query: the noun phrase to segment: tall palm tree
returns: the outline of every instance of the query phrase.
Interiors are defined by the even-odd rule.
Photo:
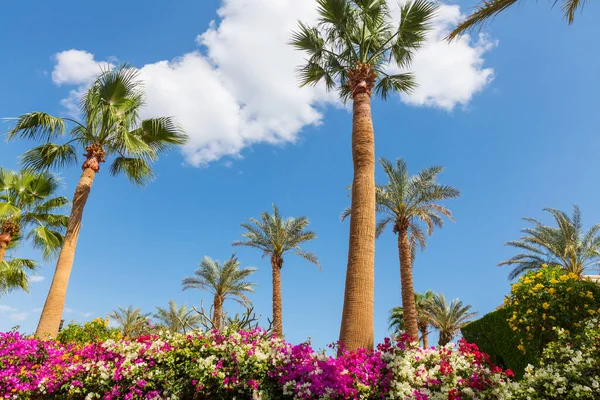
[[[434,297],[434,291],[428,290],[424,293],[415,293],[415,303],[417,311],[417,319],[418,329],[420,333],[420,339],[422,340],[424,348],[430,347],[428,345],[429,326],[431,325],[431,319],[426,310],[426,304]],[[398,306],[391,309],[388,321],[390,330],[397,332],[405,331],[404,311],[402,307]]]
[[[117,323],[122,334],[126,338],[133,338],[143,334],[148,327],[150,313],[142,313],[141,308],[135,308],[131,305],[126,308],[119,307],[119,310],[113,310],[112,314],[108,316]]]
[[[483,0],[475,7],[475,11],[464,20],[448,35],[447,39],[452,40],[481,26],[492,19],[505,10],[517,3],[520,0]],[[562,10],[569,25],[573,23],[575,18],[575,14],[579,8],[583,8],[585,1],[573,0],[562,0]]]
[[[404,312],[406,334],[416,339],[419,337],[418,316],[413,285],[413,276],[412,269],[417,247],[423,250],[426,246],[426,237],[432,234],[435,227],[442,227],[444,222],[443,215],[453,221],[451,211],[437,202],[458,197],[460,193],[457,189],[451,186],[439,184],[436,180],[438,174],[442,172],[443,167],[437,166],[424,169],[414,176],[409,176],[406,162],[402,159],[397,159],[395,167],[391,162],[385,159],[379,160],[388,178],[387,185],[376,185],[376,195],[377,211],[384,216],[378,223],[376,229],[377,238],[390,223],[393,227],[393,232],[398,235],[398,246],[400,265],[402,300],[402,305]],[[355,213],[350,207],[342,215],[342,219]]]
[[[33,247],[41,251],[44,260],[48,260],[57,253],[64,240],[63,235],[68,222],[68,217],[59,213],[68,203],[67,198],[55,195],[59,185],[59,180],[53,175],[47,172],[39,173],[28,171],[15,172],[0,168],[0,295],[15,288],[28,289],[28,279],[25,269],[34,270],[36,266],[35,261],[23,259],[6,257],[7,250],[17,248],[23,238],[30,240]]]
[[[138,77],[138,70],[123,64],[115,69],[102,72],[80,101],[81,122],[72,119],[55,117],[43,112],[33,112],[19,116],[8,134],[8,139],[19,138],[40,140],[44,143],[26,152],[23,157],[23,163],[26,168],[38,170],[63,167],[77,162],[76,145],[85,148],[85,160],[82,165],[82,174],[75,190],[69,222],[49,292],[36,333],[36,337],[56,336],[62,315],[69,280],[73,264],[83,213],[94,179],[100,168],[100,164],[113,157],[109,171],[112,175],[125,174],[132,183],[140,185],[148,184],[154,176],[151,164],[162,153],[186,141],[186,136],[172,119],[163,117],[140,120],[139,113],[144,103],[142,84]],[[67,124],[72,125],[70,131],[66,133]]]
[[[374,135],[371,113],[371,91],[385,99],[394,93],[410,92],[417,85],[411,72],[390,72],[396,70],[405,71],[410,66],[414,53],[423,44],[437,6],[434,2],[425,0],[409,0],[401,6],[399,15],[392,15],[385,0],[317,0],[319,19],[316,26],[310,26],[300,23],[298,31],[292,35],[291,45],[307,54],[306,64],[300,69],[300,82],[302,86],[316,84],[322,81],[329,90],[337,89],[342,101],[353,101],[352,150],[354,172],[352,188],[352,208],[354,212],[350,223],[349,250],[340,338],[345,347],[352,350],[362,347],[372,348],[374,337],[374,267],[376,214],[375,209],[375,164]],[[399,17],[399,24],[391,23]]]
[[[220,329],[223,324],[223,303],[229,298],[243,305],[247,305],[252,304],[245,294],[253,292],[255,284],[247,280],[250,275],[257,270],[254,268],[244,268],[240,269],[240,263],[235,254],[223,263],[214,260],[209,257],[204,257],[198,269],[194,272],[194,276],[184,278],[182,282],[183,290],[192,289],[198,289],[210,292],[214,296],[213,303],[213,319],[212,323],[215,328]]]
[[[460,300],[454,299],[449,305],[443,294],[437,292],[425,306],[425,308],[431,319],[431,323],[439,332],[439,338],[438,345],[443,346],[450,342],[467,322],[477,314],[476,312],[470,312],[471,305],[464,305]]]
[[[532,218],[524,218],[526,222],[532,223],[533,227],[521,229],[525,235],[519,240],[507,242],[506,245],[512,246],[525,251],[514,256],[508,260],[502,262],[498,265],[510,265],[514,267],[509,276],[511,280],[530,270],[540,269],[543,264],[559,265],[568,272],[572,272],[581,277],[587,270],[597,270],[600,264],[600,224],[593,225],[587,232],[583,232],[580,209],[574,204],[572,217],[568,216],[565,212],[550,208],[543,208],[552,215],[557,226],[548,226]]]
[[[232,243],[236,246],[244,246],[258,249],[263,252],[263,257],[270,257],[272,272],[272,297],[273,319],[273,333],[278,337],[283,337],[281,285],[281,272],[286,254],[294,254],[320,267],[317,257],[313,254],[302,249],[301,245],[316,238],[316,233],[305,229],[309,226],[309,221],[306,217],[290,218],[284,219],[280,214],[277,206],[273,203],[273,215],[262,211],[260,220],[249,218],[249,222],[240,224],[247,231],[241,234],[246,239]]]
[[[156,306],[157,311],[154,315],[155,319],[166,329],[173,333],[183,333],[185,334],[188,328],[195,329],[201,323],[201,316],[193,313],[193,310],[189,310],[185,304],[178,308],[174,300],[169,300],[169,309],[166,309]]]

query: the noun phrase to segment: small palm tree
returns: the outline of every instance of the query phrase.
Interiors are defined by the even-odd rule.
[[[102,164],[112,157],[112,162],[109,171],[112,175],[124,174],[133,184],[142,185],[149,183],[154,176],[151,164],[163,153],[173,147],[185,143],[186,137],[179,126],[170,118],[160,118],[140,119],[140,110],[145,103],[138,70],[123,64],[117,68],[102,73],[80,101],[81,122],[72,119],[55,117],[43,112],[32,112],[18,117],[13,127],[8,133],[8,139],[18,138],[39,140],[44,143],[24,153],[23,164],[27,169],[44,170],[51,168],[60,168],[77,162],[77,145],[85,149],[82,175],[76,187],[69,222],[49,292],[36,332],[36,337],[56,336],[61,319],[84,210],[94,179]],[[70,131],[66,134],[67,123],[71,125]]]
[[[160,307],[156,307],[157,311],[154,315],[155,319],[166,329],[173,333],[186,333],[187,329],[194,329],[198,327],[201,321],[201,316],[188,309],[186,305],[182,305],[181,307],[177,307],[176,301],[170,300],[168,310]]]
[[[141,308],[135,308],[130,305],[125,309],[121,307],[117,310],[113,310],[113,312],[108,316],[117,323],[124,338],[133,338],[141,335],[148,329],[150,313],[142,313]]]
[[[593,226],[585,233],[583,229],[579,207],[575,205],[572,218],[564,212],[556,209],[547,208],[543,210],[550,213],[556,222],[556,226],[548,226],[532,218],[523,218],[534,226],[521,230],[525,235],[520,240],[508,242],[505,244],[525,251],[514,256],[510,259],[502,262],[498,265],[510,265],[514,267],[509,276],[511,280],[528,271],[542,268],[542,264],[557,265],[581,277],[586,271],[597,270],[600,263],[600,223]]]
[[[500,13],[509,8],[518,2],[518,0],[483,0],[475,7],[475,11],[463,21],[448,35],[447,39],[452,40],[463,34],[467,33],[482,25],[496,17]],[[562,10],[569,25],[573,23],[575,18],[575,14],[578,9],[582,8],[586,1],[570,0],[562,0]]]
[[[32,260],[5,257],[7,250],[17,248],[22,238],[30,240],[33,247],[41,251],[44,260],[48,260],[56,254],[63,242],[63,235],[68,222],[68,217],[58,213],[69,203],[65,197],[55,195],[59,185],[59,180],[53,175],[47,172],[39,173],[28,171],[15,172],[0,168],[0,295],[16,288],[27,290],[28,286],[28,279],[25,269],[34,270],[36,266],[36,262]]]
[[[233,246],[243,246],[255,248],[263,252],[263,257],[270,257],[272,272],[272,281],[273,333],[278,337],[283,337],[282,317],[281,272],[286,254],[294,254],[320,267],[317,257],[313,254],[302,249],[301,245],[316,238],[316,234],[306,229],[310,223],[306,217],[290,218],[284,219],[280,214],[277,206],[273,203],[273,215],[262,211],[260,220],[250,218],[248,223],[242,223],[241,226],[247,231],[241,234],[246,240],[234,242]]]
[[[371,110],[371,99],[372,91],[384,100],[395,93],[408,93],[417,86],[411,72],[389,72],[396,70],[405,71],[409,68],[414,55],[424,42],[437,6],[435,2],[424,0],[408,0],[401,6],[399,14],[400,20],[397,25],[392,23],[398,16],[392,15],[385,0],[317,0],[318,22],[314,27],[300,23],[290,43],[297,49],[307,54],[306,63],[299,71],[300,86],[313,85],[323,81],[328,90],[337,90],[343,102],[353,100],[352,149],[354,173],[352,189],[352,207],[354,211],[350,224],[350,239],[340,340],[348,350],[353,350],[363,347],[372,348],[374,339],[374,267],[376,214],[375,209],[375,160],[374,137]]]
[[[425,306],[425,311],[429,314],[431,323],[439,332],[439,338],[438,345],[443,346],[449,343],[466,323],[478,313],[469,311],[472,306],[464,305],[460,300],[454,299],[449,305],[443,294],[439,293],[433,296]]]
[[[430,347],[428,345],[429,326],[431,325],[431,319],[426,310],[426,304],[434,297],[434,291],[428,290],[423,294],[419,293],[415,293],[415,302],[417,310],[417,322],[421,340],[422,340],[424,348]],[[388,322],[389,324],[389,329],[397,333],[405,331],[404,312],[403,308],[399,306],[391,309]]]
[[[213,319],[212,324],[216,329],[220,329],[223,325],[223,303],[229,298],[243,305],[248,305],[252,303],[245,294],[253,292],[255,284],[247,280],[250,275],[257,270],[254,268],[246,268],[240,269],[240,263],[235,254],[223,263],[214,260],[209,257],[204,257],[198,269],[194,272],[194,276],[184,278],[182,282],[183,290],[192,289],[198,289],[206,291],[214,295],[213,304]]]
[[[406,162],[402,159],[397,159],[395,167],[390,161],[381,158],[380,162],[388,178],[388,184],[376,186],[376,197],[377,211],[384,216],[378,223],[376,228],[377,236],[381,235],[387,226],[391,224],[393,228],[393,232],[398,235],[398,247],[400,262],[402,305],[404,312],[406,334],[415,339],[419,337],[418,316],[413,285],[413,275],[412,271],[415,254],[417,247],[424,249],[426,245],[426,237],[432,234],[435,227],[442,227],[444,222],[442,217],[445,216],[452,220],[452,212],[438,203],[441,201],[458,197],[460,193],[456,188],[438,183],[436,179],[444,167],[437,166],[424,169],[416,175],[409,177]],[[342,219],[354,213],[353,208],[348,208],[342,215]],[[422,226],[425,225],[425,231]]]

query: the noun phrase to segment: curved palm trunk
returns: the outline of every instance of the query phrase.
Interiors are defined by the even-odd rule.
[[[374,274],[376,213],[375,206],[375,182],[374,173],[375,169],[374,136],[371,113],[370,94],[367,89],[353,94],[353,105],[352,148],[354,170],[354,176],[352,185],[349,248],[342,319],[340,335],[340,341],[347,350],[355,350],[359,348],[372,348],[374,340]]]
[[[439,336],[438,345],[440,346],[444,346],[449,343],[452,339],[452,335],[448,334],[447,332],[441,331],[439,332]]]
[[[222,311],[223,307],[223,299],[219,296],[215,296],[213,302],[213,321],[212,321],[214,329],[221,330],[222,324],[223,315]]]
[[[276,256],[271,257],[272,273],[272,287],[273,329],[274,336],[281,338],[283,337],[282,316],[282,307],[281,284],[281,269],[283,265],[283,259]]]
[[[426,328],[422,328],[424,329],[420,329],[421,333],[421,337],[423,342],[423,346],[424,348],[428,348],[428,329]]]
[[[0,263],[4,260],[5,254],[9,244],[12,238],[8,234],[4,233],[3,233],[1,234],[0,235]]]
[[[10,219],[8,219],[1,224],[0,229],[1,227],[0,240],[0,264],[4,259],[5,255],[9,245],[15,235],[19,233],[20,230],[18,224]]]
[[[418,341],[419,333],[417,319],[416,305],[414,295],[412,267],[411,248],[408,235],[407,228],[400,227],[398,234],[398,242],[400,262],[401,287],[402,297],[402,303],[404,314],[405,331],[407,335]]]
[[[65,302],[67,289],[73,264],[83,213],[97,170],[96,168],[88,167],[84,163],[84,168],[75,192],[72,204],[72,208],[62,248],[57,263],[56,269],[35,335],[36,338],[44,339],[49,336],[53,337],[57,336]]]

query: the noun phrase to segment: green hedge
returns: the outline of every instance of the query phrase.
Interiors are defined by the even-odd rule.
[[[529,354],[523,354],[517,347],[519,344],[519,340],[509,326],[507,320],[509,317],[509,310],[505,307],[487,314],[483,317],[464,326],[461,330],[463,336],[467,342],[474,343],[478,346],[481,351],[491,355],[491,361],[501,367],[511,369],[519,379],[523,375],[525,367],[529,364],[536,365],[537,360]]]

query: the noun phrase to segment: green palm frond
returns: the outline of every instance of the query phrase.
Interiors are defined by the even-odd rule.
[[[9,293],[15,290],[22,290],[28,292],[29,290],[29,279],[26,270],[33,271],[37,268],[37,264],[34,260],[14,258],[13,259],[0,261],[0,297]]]
[[[24,167],[36,171],[41,171],[53,168],[59,169],[77,163],[77,156],[75,148],[70,144],[66,144],[60,145],[52,143],[47,143],[33,148],[25,152],[22,156],[21,162]]]
[[[424,303],[424,309],[429,316],[431,325],[435,327],[439,332],[440,338],[440,345],[444,345],[450,341],[456,336],[460,329],[464,325],[478,313],[470,311],[471,305],[465,305],[458,299],[452,300],[449,305],[444,295],[439,293],[431,297],[428,301]]]
[[[140,308],[135,308],[131,305],[126,308],[119,307],[119,310],[113,310],[109,317],[115,321],[119,327],[124,337],[129,338],[133,338],[142,334],[146,331],[149,323],[149,313],[143,313]]]
[[[506,245],[525,251],[517,254],[508,260],[502,261],[499,265],[509,265],[514,268],[509,275],[509,279],[514,279],[527,271],[541,268],[544,264],[553,265],[559,265],[567,271],[572,272],[580,276],[588,271],[597,269],[600,262],[600,225],[594,225],[587,232],[583,231],[581,214],[578,207],[574,205],[572,217],[560,210],[545,208],[544,210],[552,215],[556,226],[548,226],[533,218],[523,219],[534,226],[522,229],[524,236],[519,240],[506,242]]]
[[[379,77],[375,87],[375,93],[385,99],[393,93],[409,92],[417,86],[411,73],[389,75],[384,72],[392,61],[401,69],[406,70],[410,65],[414,54],[423,44],[426,34],[431,28],[431,20],[436,12],[438,6],[434,1],[420,0],[408,1],[401,6],[399,18],[392,15],[385,0],[317,0],[318,21],[313,27],[299,21],[297,30],[291,34],[290,44],[296,49],[305,53],[307,57],[304,65],[298,69],[300,86],[313,85],[323,81],[328,90],[337,90],[341,99],[345,102],[351,98],[351,91],[347,81],[348,70],[359,64],[368,63]],[[395,26],[391,21],[399,19],[399,23]]]
[[[65,120],[61,118],[57,118],[42,112],[32,112],[23,115],[17,118],[8,118],[7,121],[14,121],[14,126],[7,132],[8,140],[16,137],[24,139],[28,139],[42,141],[49,141],[65,133]]]
[[[201,316],[190,309],[185,305],[178,307],[174,300],[170,300],[168,309],[166,309],[156,306],[157,311],[154,315],[154,317],[161,326],[173,333],[186,333],[187,329],[194,329],[198,327],[202,320]]]

